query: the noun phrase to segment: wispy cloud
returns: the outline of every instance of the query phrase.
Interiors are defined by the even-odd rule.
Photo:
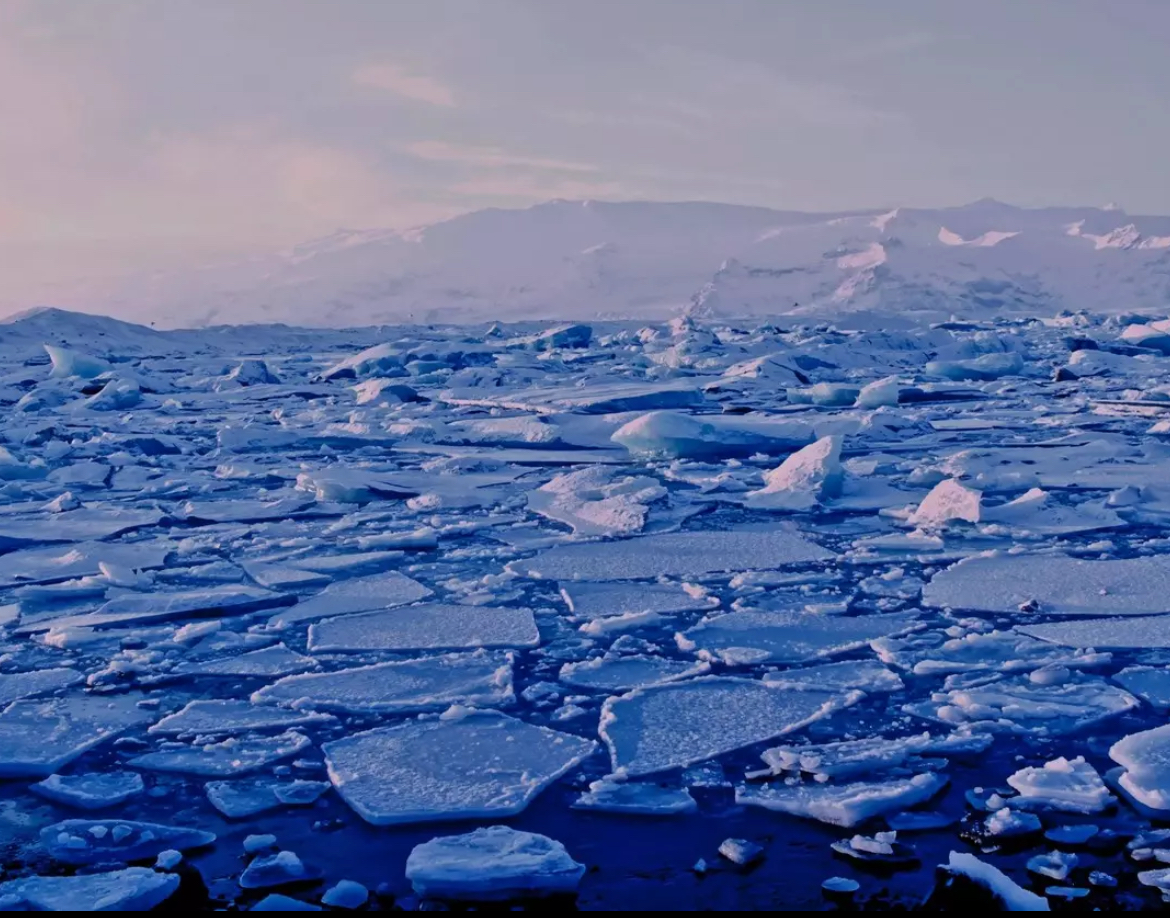
[[[617,182],[609,181],[586,181],[568,178],[545,180],[531,176],[487,176],[456,183],[449,188],[452,192],[472,198],[506,199],[515,202],[533,203],[557,199],[573,200],[637,196],[630,189]]]
[[[864,61],[898,56],[912,52],[935,43],[936,37],[928,32],[909,32],[872,38],[868,41],[839,49],[830,58],[844,62]]]
[[[353,72],[352,81],[359,86],[379,90],[410,100],[441,107],[456,108],[456,100],[452,89],[433,77],[416,73],[394,63],[381,62],[364,65]]]
[[[590,173],[599,171],[596,166],[580,162],[511,153],[499,147],[456,144],[432,140],[414,142],[406,145],[403,150],[416,158],[428,161],[450,163],[486,168],[517,168],[561,172]]]

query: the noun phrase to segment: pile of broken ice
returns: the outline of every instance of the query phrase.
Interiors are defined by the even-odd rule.
[[[22,840],[55,865],[100,865],[99,872],[21,871],[0,882],[0,908],[150,908],[176,892],[178,862],[218,845],[212,826],[274,814],[345,827],[351,811],[371,826],[436,825],[407,861],[328,880],[326,902],[359,904],[381,883],[428,898],[505,899],[575,892],[586,873],[577,841],[497,826],[548,793],[571,828],[574,813],[717,820],[731,804],[840,827],[836,851],[852,863],[916,863],[913,831],[954,831],[944,811],[970,790],[962,837],[988,852],[1005,843],[1038,846],[1069,819],[1129,817],[1136,833],[1170,809],[1170,587],[1170,491],[1159,485],[1170,468],[1170,361],[1156,333],[1077,315],[1045,323],[947,323],[908,334],[806,327],[746,329],[681,320],[664,327],[568,326],[511,335],[436,328],[314,333],[311,351],[295,330],[161,334],[112,323],[105,341],[71,341],[67,317],[43,350],[12,329],[0,349],[0,770],[29,814]],[[294,854],[273,841],[249,850],[239,886],[265,892],[323,878],[307,842]],[[996,861],[1052,898],[1077,898],[1092,885],[1086,868],[1046,850]],[[1037,903],[999,868],[957,851],[947,869],[1015,903]],[[1022,761],[987,774],[978,792],[964,775],[1010,746]],[[442,821],[484,822],[480,829],[451,835]],[[1142,870],[1143,884],[1170,889],[1170,879]]]

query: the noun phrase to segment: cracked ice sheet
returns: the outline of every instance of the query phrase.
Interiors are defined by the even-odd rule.
[[[0,713],[0,778],[45,777],[57,771],[89,750],[129,729],[149,722],[153,715],[136,707],[138,697],[129,695],[108,697],[84,695],[73,695],[46,701],[15,701]]]
[[[701,677],[691,681],[639,689],[622,696],[605,700],[598,732],[609,748],[612,768],[616,774],[635,776],[681,768],[797,730],[859,700],[860,693],[839,694],[817,691],[793,691],[770,688],[758,681],[727,677]]]
[[[615,537],[640,532],[646,524],[651,504],[667,497],[667,491],[655,477],[618,477],[609,470],[598,466],[558,475],[526,496],[529,510],[556,522],[570,526],[577,537]]]
[[[512,562],[507,568],[519,574],[540,579],[600,581],[650,579],[662,576],[684,576],[708,573],[767,569],[830,560],[836,556],[793,531],[772,527],[739,530],[671,533],[610,542],[557,546],[530,560]]]
[[[312,652],[392,651],[419,650],[453,650],[483,648],[531,648],[540,645],[540,634],[530,609],[440,604],[425,604],[369,613],[351,615],[312,624],[309,629],[308,649]]]
[[[1014,555],[992,554],[966,559],[937,574],[923,589],[923,605],[987,612],[1019,614],[1021,605],[1033,601],[1039,602],[1038,614],[1049,615],[1156,614],[1169,611],[1170,583],[1170,556],[1159,556],[1099,561],[1076,559],[1061,555],[1033,554]]]
[[[273,615],[270,621],[277,625],[289,625],[308,620],[370,611],[409,604],[430,595],[432,591],[416,581],[396,571],[389,572],[332,583],[319,593]]]
[[[680,650],[698,653],[705,658],[718,659],[730,664],[770,662],[796,663],[857,649],[874,639],[907,632],[919,626],[914,613],[874,614],[858,616],[837,616],[796,611],[741,611],[709,617],[694,627],[675,636]]]
[[[56,668],[14,673],[0,673],[0,705],[31,696],[46,694],[71,686],[83,680],[85,676],[80,672],[67,668]]]
[[[289,601],[289,597],[275,592],[249,586],[225,586],[173,593],[128,594],[109,600],[95,612],[42,619],[22,624],[20,631],[26,633],[55,629],[78,628],[96,628],[125,623],[156,622],[204,616],[215,613],[242,614]]]
[[[287,711],[269,707],[259,707],[247,701],[233,699],[193,700],[179,711],[164,718],[149,728],[148,733],[174,735],[185,734],[208,735],[244,733],[255,730],[282,729],[299,726],[331,723],[336,719],[329,715]]]
[[[150,541],[134,543],[115,543],[87,542],[71,545],[19,550],[0,556],[0,588],[28,584],[47,583],[100,574],[99,564],[103,562],[132,570],[156,569],[163,566],[166,556],[175,546],[170,542]]]
[[[496,712],[452,712],[452,716],[380,728],[323,745],[330,779],[343,798],[362,818],[375,826],[473,818],[494,818],[518,814],[546,787],[581,763],[597,749],[593,741],[530,724]]]
[[[133,530],[157,525],[165,517],[160,511],[143,509],[114,509],[102,507],[83,507],[73,510],[40,516],[33,519],[6,519],[0,538],[0,548],[16,548],[37,543],[82,542],[107,539]]]
[[[235,677],[240,676],[279,677],[315,668],[320,664],[312,658],[295,652],[282,643],[229,657],[203,661],[184,662],[173,670],[174,675],[198,677]]]
[[[289,676],[253,693],[252,701],[262,704],[277,704],[298,709],[313,709],[352,713],[403,713],[442,710],[453,704],[493,706],[506,706],[515,702],[512,679],[512,655],[505,653],[456,654],[377,664],[332,672]]]

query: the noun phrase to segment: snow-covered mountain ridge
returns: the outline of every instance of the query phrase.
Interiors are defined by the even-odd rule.
[[[985,199],[963,207],[813,214],[709,203],[550,202],[523,210],[482,210],[411,231],[344,231],[273,255],[194,271],[140,277],[109,292],[87,291],[57,305],[174,327],[277,322],[301,326],[350,327],[389,323],[443,323],[528,319],[664,318],[683,309],[720,318],[795,314],[820,317],[865,311],[905,319],[1002,314],[1050,315],[1064,309],[1104,312],[1165,312],[1170,306],[1170,217],[1133,216],[1116,207],[1027,209]]]

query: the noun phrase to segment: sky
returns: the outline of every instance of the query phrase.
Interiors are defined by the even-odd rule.
[[[807,210],[959,204],[987,196],[1022,205],[1119,203],[1132,213],[1170,213],[1170,68],[1165,64],[1170,2],[1161,0],[489,0],[0,0],[0,305],[33,305],[60,285],[265,253],[344,228],[409,227],[485,207],[521,207],[551,199],[711,200]]]

